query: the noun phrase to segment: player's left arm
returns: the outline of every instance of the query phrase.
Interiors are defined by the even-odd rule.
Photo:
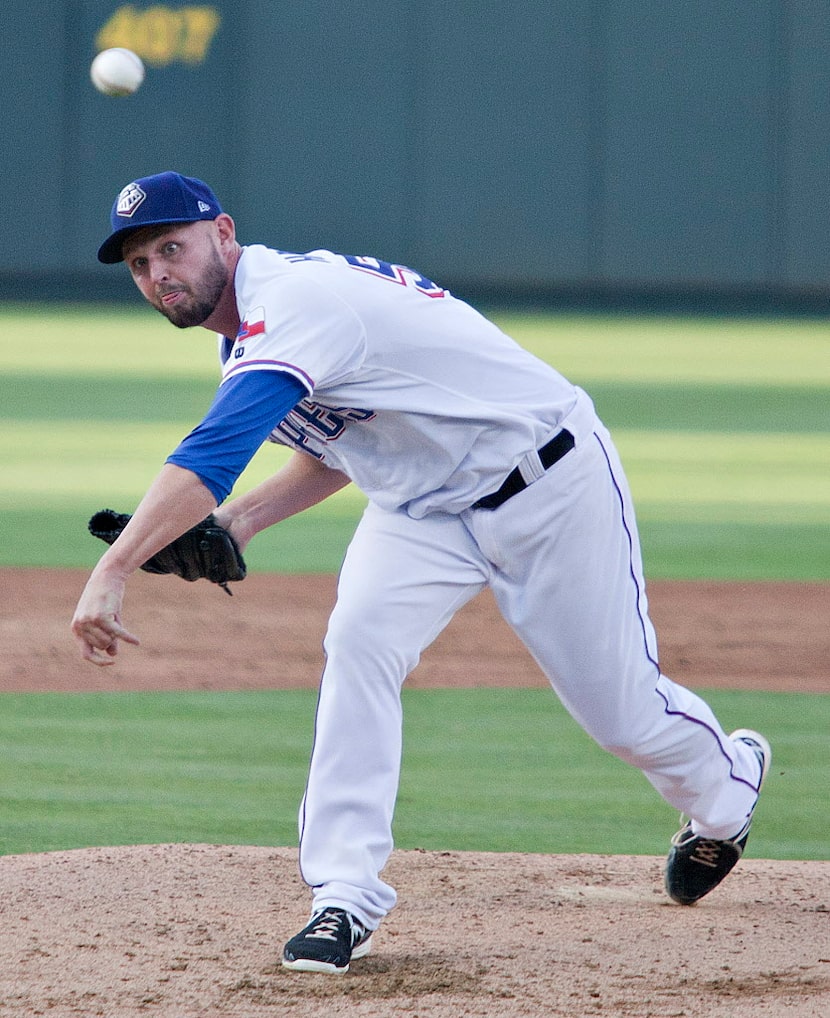
[[[326,466],[305,452],[295,451],[282,468],[253,489],[226,503],[214,514],[217,522],[229,530],[242,552],[255,534],[321,502],[348,484],[350,480],[346,474]]]

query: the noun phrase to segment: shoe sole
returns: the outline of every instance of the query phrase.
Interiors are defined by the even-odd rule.
[[[309,959],[296,959],[290,962],[283,958],[282,963],[283,967],[295,971],[339,975],[346,974],[349,970],[348,962],[344,967],[338,967],[332,963],[328,963]],[[350,961],[354,961],[364,957],[370,952],[372,944],[371,934],[367,939],[358,944],[352,952]]]
[[[762,752],[762,771],[758,789],[760,791],[766,779],[771,764],[772,756],[771,746],[766,738],[756,731],[749,729],[742,728],[734,731],[729,736],[730,740],[735,741],[740,739],[744,739],[752,741],[758,744]]]

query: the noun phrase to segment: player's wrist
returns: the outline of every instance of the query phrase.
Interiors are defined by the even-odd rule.
[[[129,558],[125,559],[121,550],[111,547],[103,555],[94,569],[92,575],[96,580],[105,582],[109,584],[119,584],[124,585],[131,574],[140,568],[141,562],[131,566]]]
[[[216,508],[212,515],[216,522],[231,534],[240,551],[243,551],[253,534],[243,526],[245,515],[235,501]]]

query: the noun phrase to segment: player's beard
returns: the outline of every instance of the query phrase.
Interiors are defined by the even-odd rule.
[[[167,307],[159,300],[156,307],[173,325],[181,329],[200,325],[207,320],[216,308],[229,279],[229,270],[217,251],[213,249],[211,260],[208,264],[197,290],[190,287],[176,288],[189,295],[189,299],[181,299],[173,306]]]

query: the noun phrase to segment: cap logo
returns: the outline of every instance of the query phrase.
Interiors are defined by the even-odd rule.
[[[146,197],[146,193],[142,189],[137,183],[129,183],[119,194],[116,207],[116,215],[130,218]]]
[[[211,206],[206,202],[199,200],[198,205],[199,211],[203,213],[211,210]]]

